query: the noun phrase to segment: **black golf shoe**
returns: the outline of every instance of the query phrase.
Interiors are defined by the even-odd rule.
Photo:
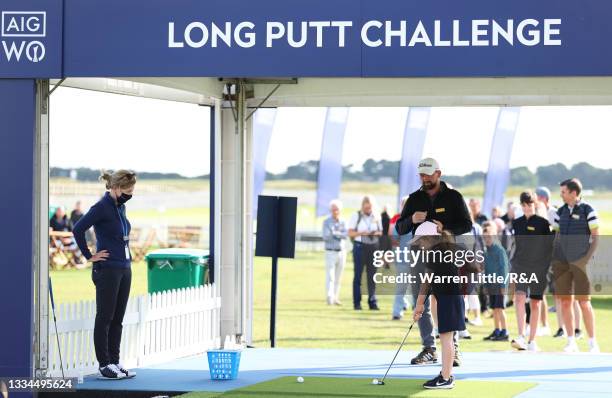
[[[440,373],[439,375],[423,384],[423,387],[427,389],[452,389],[454,386],[454,377],[451,375],[448,380],[444,379]]]

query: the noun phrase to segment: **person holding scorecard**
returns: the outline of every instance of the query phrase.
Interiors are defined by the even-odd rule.
[[[96,313],[94,329],[94,342],[96,357],[99,363],[99,379],[114,380],[134,377],[135,373],[126,369],[119,363],[122,325],[131,287],[131,256],[129,248],[129,238],[131,225],[126,215],[125,203],[132,198],[136,181],[136,173],[125,170],[118,170],[113,173],[103,172],[99,180],[104,180],[107,192],[75,225],[73,232],[79,248],[87,260],[93,263],[92,280],[96,288]],[[86,240],[86,232],[93,226],[97,240],[95,254],[90,253]]]

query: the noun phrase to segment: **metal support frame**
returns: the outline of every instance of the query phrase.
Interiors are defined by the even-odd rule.
[[[49,80],[38,80],[36,84],[36,117],[35,155],[34,224],[33,234],[34,250],[33,256],[34,294],[35,311],[34,316],[34,329],[35,333],[34,346],[34,374],[41,377],[46,375],[48,367],[49,337],[49,288],[48,284],[49,278],[49,255],[48,251],[49,233],[49,221],[48,217],[49,201],[49,95]]]
[[[245,230],[249,229],[244,227],[244,222],[246,211],[246,183],[245,178],[246,154],[245,150],[246,144],[246,122],[245,118],[246,108],[246,85],[244,81],[239,81],[234,85],[235,89],[236,102],[235,147],[235,159],[240,161],[237,162],[235,188],[235,207],[236,211],[235,224],[235,237],[238,250],[235,251],[235,263],[239,268],[239,272],[235,272],[237,292],[240,304],[236,310],[235,324],[237,337],[244,335],[244,323],[246,315],[247,298],[245,294],[247,281],[246,274],[247,255],[246,250],[246,241]]]

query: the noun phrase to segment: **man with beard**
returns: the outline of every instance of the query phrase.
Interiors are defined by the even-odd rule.
[[[426,221],[430,221],[436,224],[440,233],[444,230],[455,236],[461,235],[471,231],[472,224],[466,204],[461,194],[457,191],[447,186],[445,182],[441,181],[441,171],[438,162],[432,158],[425,158],[419,162],[418,171],[422,184],[421,188],[410,195],[404,206],[400,217],[395,226],[399,235],[414,233],[419,225]],[[419,327],[423,349],[416,357],[412,359],[411,364],[429,364],[437,362],[435,339],[433,332],[433,321],[429,299],[424,302],[424,307],[422,315],[418,320]],[[425,272],[425,266],[421,263],[414,264],[413,270],[417,275]],[[454,354],[454,366],[459,366],[460,362],[458,347],[456,347]],[[418,282],[413,285],[413,295],[416,301],[420,287]],[[456,345],[457,333],[454,337]],[[417,282],[421,278],[416,277]]]

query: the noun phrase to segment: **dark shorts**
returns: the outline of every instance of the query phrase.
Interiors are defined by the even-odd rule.
[[[491,309],[505,309],[505,304],[504,295],[499,295],[495,294],[493,295],[489,295],[489,304]]]
[[[436,295],[437,305],[438,327],[438,332],[443,333],[466,330],[465,319],[465,309],[463,297],[460,295]]]
[[[516,292],[522,292],[529,296],[531,299],[538,300],[542,300],[547,286],[547,278],[548,268],[543,268],[536,271],[526,271],[521,268],[515,267],[512,272],[520,273],[524,273],[527,279],[531,278],[531,276],[535,274],[537,281],[527,282],[516,282],[514,286]]]
[[[541,284],[530,283],[517,283],[515,286],[515,292],[522,292],[526,295],[529,295],[529,299],[539,300],[543,300],[543,290]]]

